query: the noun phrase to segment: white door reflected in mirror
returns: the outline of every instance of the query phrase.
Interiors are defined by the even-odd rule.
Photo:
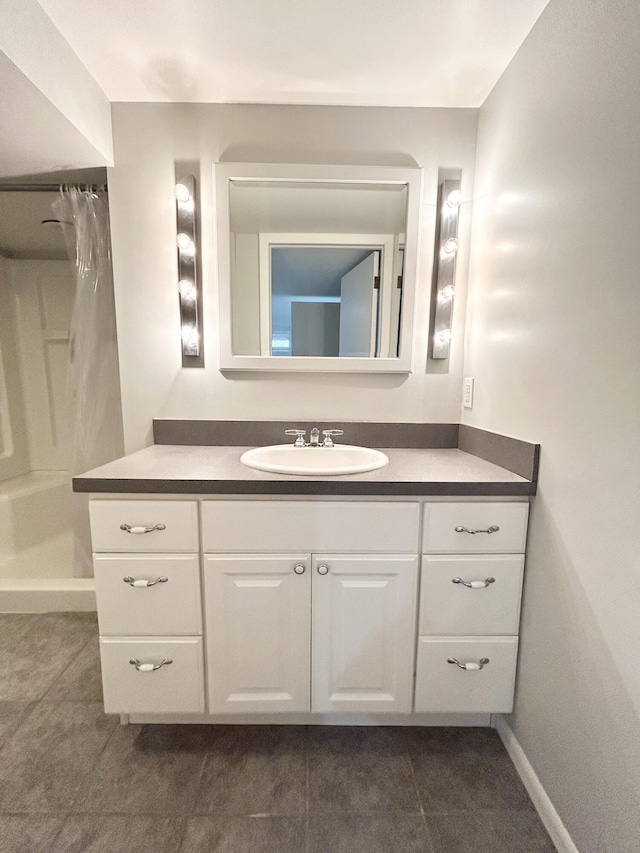
[[[222,164],[216,167],[221,328],[220,333],[221,369],[330,370],[410,372],[419,213],[422,175],[419,169]]]

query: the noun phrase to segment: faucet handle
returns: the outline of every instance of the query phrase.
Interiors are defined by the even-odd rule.
[[[339,436],[344,434],[344,430],[336,429],[331,429],[329,430],[323,430],[322,432],[325,437],[323,443],[323,447],[333,447],[334,443],[331,436]]]
[[[289,429],[285,430],[285,435],[297,436],[293,446],[302,447],[306,446],[304,439],[306,432],[305,430],[293,429]]]

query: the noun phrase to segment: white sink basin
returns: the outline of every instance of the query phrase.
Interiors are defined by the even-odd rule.
[[[365,447],[336,444],[332,447],[295,447],[291,444],[283,444],[256,448],[246,451],[241,457],[241,462],[248,467],[268,472],[301,475],[315,475],[319,476],[361,473],[383,467],[390,459],[380,451]]]

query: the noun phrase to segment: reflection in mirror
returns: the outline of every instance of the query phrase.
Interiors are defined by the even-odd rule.
[[[301,166],[270,164],[217,164],[216,173],[217,250],[220,294],[220,369],[410,372],[411,366],[422,177],[421,169],[331,166]]]
[[[402,263],[406,223],[407,191],[406,184],[277,182],[231,181],[230,188],[232,259],[231,277],[234,354],[282,357],[395,358],[398,354],[402,287]]]
[[[374,264],[377,271],[380,252],[366,248],[323,246],[287,246],[271,245],[271,354],[275,356],[321,356],[370,355],[371,344],[375,337],[370,331],[372,317],[377,321],[379,288],[375,290]],[[345,292],[351,277],[358,275],[358,269],[365,269],[364,277],[370,279],[363,292],[363,320],[357,315],[350,325],[344,305]],[[362,324],[367,330],[366,343],[361,352],[347,353],[347,338],[351,324],[357,332]]]

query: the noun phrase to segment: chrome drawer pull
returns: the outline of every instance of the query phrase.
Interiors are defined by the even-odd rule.
[[[483,581],[473,581],[469,582],[464,580],[459,577],[452,578],[452,583],[457,584],[461,584],[465,587],[471,589],[476,589],[485,588],[496,581],[494,577],[488,577]]]
[[[159,670],[163,666],[174,663],[171,659],[164,658],[161,662],[157,664],[147,663],[142,663],[137,659],[130,659],[129,663],[135,666],[136,670],[140,672],[151,672]]]
[[[470,662],[466,663],[462,663],[455,658],[451,657],[453,658],[448,658],[447,663],[456,665],[460,668],[466,671],[477,671],[482,670],[484,666],[490,663],[490,659],[486,658],[482,658],[478,663],[474,663]]]
[[[460,525],[455,527],[455,532],[460,533],[467,533],[473,535],[480,533],[492,534],[500,530],[499,526],[493,525],[484,530],[480,529],[470,529]]]
[[[154,580],[146,580],[140,579],[136,580],[130,576],[123,577],[124,582],[135,588],[142,588],[151,587],[159,583],[164,583],[168,582],[168,577],[164,576],[159,577]]]
[[[166,525],[161,523],[151,527],[137,526],[131,526],[127,524],[121,524],[120,529],[125,532],[137,535],[150,533],[157,530],[161,531],[166,529]]]

